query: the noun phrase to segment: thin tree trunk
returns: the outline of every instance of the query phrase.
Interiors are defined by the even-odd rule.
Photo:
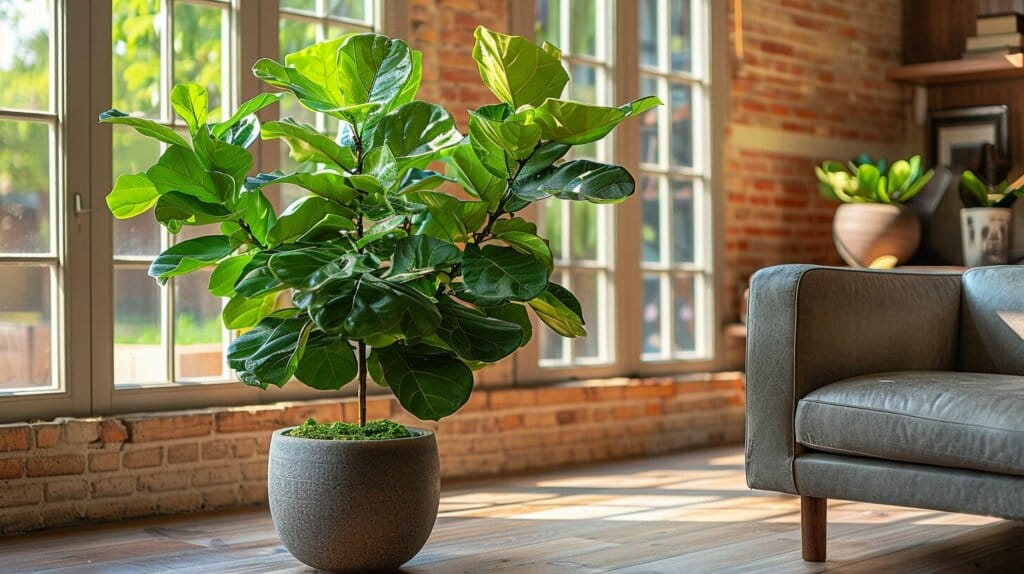
[[[364,341],[358,341],[358,385],[359,419],[359,425],[362,427],[366,425],[366,415],[367,409],[366,405],[367,381],[367,369],[366,362],[367,358],[366,345]]]

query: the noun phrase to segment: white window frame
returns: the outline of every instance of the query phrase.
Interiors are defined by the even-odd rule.
[[[723,115],[709,105],[711,101],[724,102],[729,77],[725,69],[727,12],[724,3],[707,0],[692,0],[700,7],[702,25],[694,28],[694,74],[669,73],[665,76],[699,87],[700,102],[694,102],[703,121],[696,122],[694,134],[694,168],[663,171],[694,179],[696,238],[695,260],[694,264],[646,265],[641,262],[641,242],[639,235],[642,211],[639,199],[634,197],[614,207],[612,217],[614,242],[610,246],[614,281],[607,286],[614,311],[610,336],[613,361],[606,364],[545,365],[539,358],[536,339],[516,356],[514,385],[529,385],[566,380],[626,376],[650,376],[717,370],[728,364],[729,359],[718,352],[722,347],[722,332],[717,327],[720,314],[722,283],[720,274],[723,241],[719,222],[722,209],[719,153],[712,153],[721,139]],[[699,275],[696,306],[699,329],[697,351],[656,357],[643,356],[641,315],[643,303],[642,277],[645,270],[669,273],[690,272]],[[635,1],[609,0],[613,4],[612,65],[614,105],[640,97],[639,8]],[[626,121],[613,132],[613,161],[625,167],[638,178],[653,167],[640,162],[639,125],[634,121]],[[535,6],[528,10],[521,5],[509,8],[513,33],[533,38]],[[671,102],[667,94],[657,94],[666,105],[658,109],[667,119]],[[671,238],[662,236],[662,254],[668,258]],[[668,141],[669,122],[661,121],[661,141]],[[668,14],[668,0],[658,0],[661,13]],[[663,316],[663,338],[671,316]],[[662,202],[662,210],[672,208],[668,202]],[[547,329],[543,324],[535,322],[535,329]],[[667,16],[660,24],[668,28]]]
[[[57,221],[54,231],[55,253],[44,262],[58,266],[58,288],[54,294],[58,344],[53,347],[57,388],[0,394],[0,423],[61,416],[103,415],[124,412],[251,404],[352,394],[352,389],[327,394],[295,384],[263,391],[230,381],[212,383],[155,385],[142,388],[114,388],[113,365],[113,279],[112,218],[103,201],[116,176],[112,168],[112,128],[95,122],[98,113],[111,107],[111,7],[108,1],[54,0],[55,34],[52,113],[0,111],[0,116],[55,124],[57,147],[54,169],[57,201],[50,209]],[[248,73],[248,66],[262,56],[278,59],[279,8],[276,0],[226,0],[232,13],[230,93],[223,94],[225,109],[266,90],[265,86]],[[375,28],[400,39],[408,36],[408,0],[366,0],[372,3]],[[278,142],[257,142],[252,149],[259,170],[269,171],[277,164]],[[223,6],[222,0],[184,0],[194,5]],[[275,105],[260,114],[267,120],[277,118]],[[15,256],[19,261],[40,258]]]

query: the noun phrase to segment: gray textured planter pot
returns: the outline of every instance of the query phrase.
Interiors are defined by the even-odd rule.
[[[439,459],[434,433],[425,430],[409,428],[415,436],[404,439],[369,441],[321,440],[286,436],[284,428],[273,433],[269,457],[268,489],[270,510],[276,530],[284,545],[295,558],[312,567],[333,572],[393,572],[419,552],[434,526],[440,499]]]

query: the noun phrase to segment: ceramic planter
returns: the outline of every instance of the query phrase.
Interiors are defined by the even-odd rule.
[[[961,208],[961,228],[964,265],[969,267],[1006,264],[1008,261],[1012,212],[1010,208],[991,207]]]
[[[890,255],[896,257],[899,263],[904,263],[912,257],[920,242],[920,224],[916,214],[907,206],[900,204],[848,203],[839,206],[835,214],[833,225],[833,236],[836,248],[843,259],[848,265],[855,267],[867,267],[879,257]]]
[[[321,440],[286,436],[284,428],[274,433],[270,447],[268,481],[270,511],[277,532],[288,551],[304,564],[331,572],[393,572],[419,552],[434,526],[440,498],[439,458],[434,434],[425,430],[410,428],[413,438],[361,441]]]

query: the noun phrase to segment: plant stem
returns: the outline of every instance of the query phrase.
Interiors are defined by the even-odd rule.
[[[365,342],[361,340],[357,342],[358,366],[358,391],[359,413],[359,426],[363,428],[366,424],[366,415],[367,409],[366,404],[367,382],[367,368],[366,363],[367,355]]]

